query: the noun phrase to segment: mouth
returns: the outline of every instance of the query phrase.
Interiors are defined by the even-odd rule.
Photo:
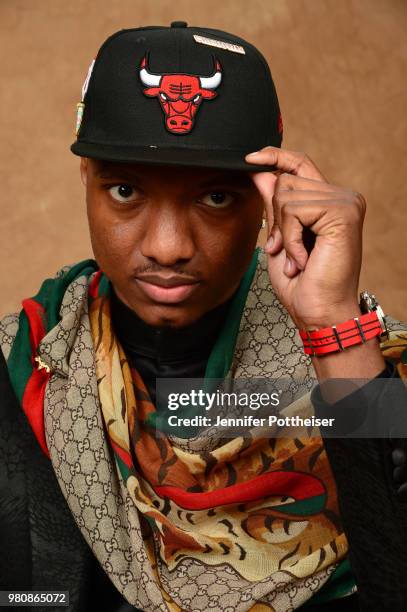
[[[197,289],[199,282],[188,277],[176,276],[144,275],[136,277],[136,281],[139,287],[148,298],[154,302],[164,304],[176,304],[184,301]]]

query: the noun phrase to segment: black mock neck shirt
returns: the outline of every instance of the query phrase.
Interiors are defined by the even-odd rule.
[[[203,378],[209,356],[226,319],[233,296],[227,301],[206,313],[197,321],[190,325],[182,328],[164,327],[153,327],[147,324],[132,310],[120,300],[112,288],[111,295],[111,306],[112,322],[116,335],[126,354],[131,366],[137,370],[148,390],[154,404],[156,397],[156,378]]]

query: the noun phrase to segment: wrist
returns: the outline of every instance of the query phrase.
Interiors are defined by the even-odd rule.
[[[294,319],[298,329],[313,330],[321,329],[335,325],[360,316],[361,312],[358,302],[356,300],[347,304],[341,304],[337,306],[331,306],[322,312],[313,314],[309,316]]]
[[[347,348],[366,342],[371,339],[377,339],[382,335],[383,331],[382,324],[378,317],[377,312],[372,311],[334,325],[314,330],[304,329],[299,329],[299,334],[303,341],[306,354],[320,357],[338,351],[342,351]]]
[[[351,376],[372,377],[384,369],[384,361],[380,348],[380,340],[387,335],[385,316],[374,295],[365,290],[361,295],[360,305],[352,301],[347,304],[325,312],[323,317],[308,318],[303,320],[299,333],[304,345],[304,350],[306,354],[310,355],[319,379],[342,374],[345,378]]]

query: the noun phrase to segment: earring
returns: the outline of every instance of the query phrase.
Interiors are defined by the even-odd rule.
[[[266,219],[264,218],[262,218],[261,228],[264,229],[266,226]]]

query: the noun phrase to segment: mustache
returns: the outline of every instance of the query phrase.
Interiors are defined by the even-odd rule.
[[[175,275],[184,276],[190,279],[200,279],[200,275],[198,271],[194,270],[190,270],[186,265],[181,263],[176,263],[170,266],[163,266],[152,262],[147,264],[138,266],[133,269],[133,276],[136,277],[140,275],[151,273],[154,274],[162,274],[167,275],[171,273]]]

